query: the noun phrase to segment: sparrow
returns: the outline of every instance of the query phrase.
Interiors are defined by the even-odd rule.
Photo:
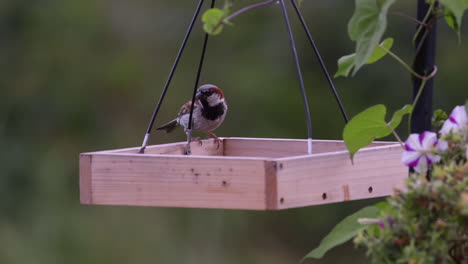
[[[216,86],[211,84],[206,84],[198,87],[195,99],[192,120],[192,130],[196,130],[208,134],[208,138],[213,138],[219,145],[219,139],[215,134],[211,132],[221,125],[225,118],[228,107],[222,90]],[[157,129],[158,130],[163,130],[167,133],[169,133],[179,126],[183,126],[185,133],[188,133],[187,128],[188,128],[189,118],[192,103],[190,99],[180,109],[178,113],[178,117]],[[200,139],[197,140],[201,143]]]

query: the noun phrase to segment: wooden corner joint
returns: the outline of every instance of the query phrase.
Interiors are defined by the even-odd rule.
[[[278,199],[278,190],[277,167],[277,162],[275,161],[266,161],[264,162],[265,170],[265,208],[268,210],[275,210],[279,209],[279,205],[280,201]]]
[[[343,201],[349,201],[350,199],[350,195],[349,186],[350,185],[346,184],[342,186],[343,192]]]
[[[79,178],[80,186],[80,203],[83,204],[92,204],[92,177],[91,173],[92,165],[92,155],[88,154],[80,154],[80,170],[79,174],[80,180]]]

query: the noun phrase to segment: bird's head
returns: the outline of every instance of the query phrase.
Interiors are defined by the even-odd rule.
[[[196,94],[196,99],[198,99],[202,101],[205,101],[211,106],[218,104],[224,101],[224,94],[222,90],[216,86],[211,84],[206,84],[199,87]]]

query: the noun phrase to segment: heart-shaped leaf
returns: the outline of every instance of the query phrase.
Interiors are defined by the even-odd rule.
[[[347,77],[354,66],[356,54],[355,53],[341,57],[338,61],[338,69],[334,76],[335,78],[341,76]],[[370,64],[375,62],[379,60],[385,56],[392,47],[393,43],[393,38],[387,38],[382,42],[375,47],[373,52],[366,63],[366,64]]]
[[[403,116],[412,112],[412,105],[406,105],[401,109],[396,111],[393,115],[391,121],[387,123],[385,122],[386,108],[385,106],[380,104],[371,107],[356,115],[345,127],[343,134],[343,138],[349,152],[352,161],[356,152],[360,149],[369,145],[373,140],[390,135],[400,124]]]
[[[384,137],[390,134],[391,130],[386,124],[385,120],[386,111],[386,107],[380,104],[380,105],[373,106],[365,110],[354,117],[350,121],[345,127],[343,134],[343,138],[346,145],[350,154],[352,160],[355,153],[360,149],[370,144],[375,139],[380,137]]]
[[[464,12],[468,9],[468,0],[439,0],[441,4],[445,6],[445,18],[448,25],[459,34],[460,32],[460,28],[462,24],[462,20]]]
[[[368,61],[375,47],[380,41],[387,27],[387,14],[390,7],[396,0],[356,0],[356,9],[348,25],[348,33],[352,41],[356,41],[356,56],[354,66],[353,75]]]
[[[322,258],[327,251],[350,240],[357,235],[359,231],[369,227],[358,223],[358,218],[374,218],[378,216],[379,210],[376,206],[368,206],[347,217],[335,226],[329,234],[321,241],[320,245],[304,257],[304,259],[311,258],[317,259]]]
[[[410,105],[406,105],[401,109],[397,110],[393,115],[392,119],[391,120],[388,124],[391,128],[396,129],[400,124],[404,115],[409,114],[413,111],[413,107]]]
[[[203,14],[202,19],[203,24],[204,22],[203,28],[206,33],[214,35],[221,33],[223,26],[222,22],[225,17],[225,11],[218,8],[213,8],[208,10]]]
[[[338,69],[334,76],[336,78],[340,76],[342,76],[347,77],[354,66],[355,58],[356,57],[355,53],[347,55],[346,55],[342,57],[338,60]]]
[[[446,23],[448,24],[450,28],[451,28],[456,32],[460,39],[460,26],[457,22],[456,18],[452,11],[450,9],[446,8],[445,11],[445,15],[444,15]]]

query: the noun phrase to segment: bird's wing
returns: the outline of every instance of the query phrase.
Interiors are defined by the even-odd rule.
[[[191,100],[188,100],[180,109],[178,115],[181,116],[185,115],[190,113],[191,107]],[[199,100],[196,100],[195,103],[194,112],[199,106]]]

